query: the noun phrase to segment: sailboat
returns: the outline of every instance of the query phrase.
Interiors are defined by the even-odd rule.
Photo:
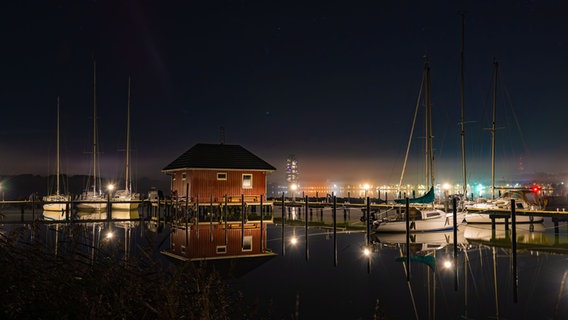
[[[97,160],[98,156],[97,149],[97,131],[96,94],[96,62],[93,62],[93,69],[94,73],[93,78],[93,148],[92,152],[93,156],[93,181],[92,188],[85,191],[80,197],[77,206],[78,210],[96,210],[98,211],[106,209],[106,202],[107,200],[101,189],[101,184],[97,177]]]
[[[431,109],[430,94],[430,66],[427,57],[425,58],[423,77],[407,149],[399,185],[402,185],[405,170],[419,107],[421,100],[422,89],[425,88],[426,123],[426,176],[428,192],[422,197],[411,199],[398,199],[394,201],[399,206],[394,206],[390,209],[384,212],[376,219],[372,223],[371,229],[374,233],[389,232],[406,232],[406,215],[408,215],[410,222],[410,232],[421,232],[450,230],[454,228],[453,219],[453,213],[447,213],[434,207],[434,185],[432,135]],[[409,212],[406,212],[406,208],[399,205],[407,202],[413,206],[409,206]],[[458,224],[463,221],[464,212],[460,212],[458,216]]]
[[[57,115],[56,154],[56,189],[55,193],[43,197],[44,204],[43,205],[43,209],[46,211],[52,211],[63,212],[67,207],[71,200],[71,197],[60,193],[60,143],[59,139],[60,133],[59,101],[59,97],[57,97]]]
[[[528,192],[520,190],[514,190],[506,192],[500,197],[496,199],[494,194],[495,188],[495,152],[496,108],[497,92],[498,62],[494,60],[493,77],[493,104],[492,117],[491,134],[492,138],[491,151],[491,199],[486,201],[484,200],[479,200],[475,202],[466,203],[466,208],[469,209],[465,219],[467,223],[492,223],[489,212],[502,211],[511,211],[511,200],[515,200],[515,209],[520,210],[526,210],[530,211],[540,209],[538,201],[534,198],[532,192]],[[516,217],[516,223],[539,223],[545,220],[541,217],[520,215]],[[505,223],[504,219],[496,219],[495,223]]]
[[[117,190],[114,194],[112,198],[112,209],[132,210],[137,209],[140,203],[134,201],[140,201],[140,194],[132,192],[129,163],[130,163],[130,81],[130,76],[128,82],[128,92],[127,115],[127,127],[126,150],[125,180],[125,189],[121,190]]]

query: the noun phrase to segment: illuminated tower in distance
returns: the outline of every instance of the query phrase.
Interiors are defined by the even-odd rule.
[[[292,200],[295,201],[295,195],[296,191],[298,188],[298,178],[299,174],[298,169],[298,162],[295,158],[295,155],[290,155],[287,160],[286,165],[286,181],[287,179],[289,189],[292,193]]]

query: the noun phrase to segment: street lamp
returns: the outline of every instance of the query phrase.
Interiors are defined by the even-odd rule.
[[[112,195],[112,193],[115,187],[114,184],[111,183],[107,185],[107,188],[109,195],[110,198]]]
[[[368,192],[369,188],[370,188],[369,184],[364,184],[363,186],[364,190],[365,204],[367,204]]]
[[[292,201],[295,202],[295,194],[298,187],[296,183],[294,183],[290,185],[290,188],[292,192]]]

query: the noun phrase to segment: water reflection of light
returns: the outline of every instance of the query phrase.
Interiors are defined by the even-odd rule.
[[[363,249],[363,255],[368,257],[368,255],[369,257],[372,251],[371,250],[368,246],[364,246]]]
[[[297,237],[293,236],[290,240],[291,245],[296,245],[298,241]]]

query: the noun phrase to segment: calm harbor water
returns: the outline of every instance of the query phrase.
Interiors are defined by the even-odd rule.
[[[556,239],[550,226],[543,224],[539,231],[529,232],[527,226],[519,226],[518,237],[525,242],[517,252],[518,285],[516,303],[514,299],[513,261],[510,247],[502,244],[491,245],[491,228],[462,225],[458,236],[459,248],[457,263],[457,274],[458,286],[455,291],[455,274],[453,269],[446,269],[442,266],[446,260],[451,261],[453,246],[450,232],[418,236],[411,248],[412,255],[433,255],[437,262],[435,271],[424,263],[411,261],[410,278],[408,283],[403,263],[397,261],[405,249],[404,235],[388,235],[374,246],[369,267],[368,258],[361,253],[366,241],[365,233],[340,233],[337,238],[338,264],[334,265],[333,239],[329,232],[315,229],[309,231],[309,260],[305,256],[305,248],[302,243],[286,246],[286,256],[279,255],[233,283],[248,296],[257,298],[267,303],[271,300],[275,314],[284,317],[292,315],[298,310],[301,318],[372,319],[376,313],[390,319],[455,319],[459,318],[478,319],[496,318],[507,319],[565,319],[568,315],[568,288],[565,283],[568,272],[567,255],[568,251],[567,228]],[[279,254],[280,234],[277,226],[272,226],[269,238]],[[286,231],[287,237],[291,237],[293,232],[303,234],[303,229],[289,227]],[[496,237],[507,236],[503,229]],[[502,242],[494,236],[493,242]],[[531,247],[530,239],[536,244]],[[470,235],[477,238],[464,238]]]
[[[435,268],[415,258],[410,263],[410,281],[406,280],[405,263],[396,260],[406,254],[405,235],[391,234],[371,237],[371,253],[368,257],[362,252],[367,243],[366,234],[360,230],[338,231],[334,240],[333,229],[310,226],[306,243],[306,228],[300,223],[293,225],[293,220],[302,218],[294,212],[284,229],[285,253],[282,252],[282,225],[269,223],[267,245],[277,255],[239,277],[226,280],[233,288],[242,292],[247,300],[258,305],[259,314],[274,319],[290,319],[297,316],[301,319],[325,318],[338,319],[372,319],[376,315],[389,319],[489,319],[568,319],[568,287],[566,283],[568,276],[568,225],[561,223],[557,234],[550,219],[534,226],[518,225],[516,262],[511,247],[511,231],[505,231],[501,224],[493,233],[489,226],[461,225],[458,234],[458,256],[455,265],[445,269],[444,263],[451,260],[454,249],[452,232],[427,233],[411,236],[410,252],[413,257],[432,257],[436,262]],[[127,258],[136,254],[136,245],[146,240],[145,234],[158,232],[146,223],[137,221],[133,223],[114,223],[117,253]],[[49,246],[57,246],[57,233],[53,224],[45,224],[41,238]],[[355,227],[362,212],[352,208],[348,219]],[[160,241],[168,238],[169,227],[157,234]],[[0,232],[5,233],[16,225],[7,224],[0,226]],[[332,209],[323,209],[323,217],[330,217]],[[163,241],[163,249],[168,249],[169,241]],[[343,218],[343,212],[338,213],[338,222]],[[280,215],[276,206],[275,217]],[[298,239],[293,245],[292,238]]]

